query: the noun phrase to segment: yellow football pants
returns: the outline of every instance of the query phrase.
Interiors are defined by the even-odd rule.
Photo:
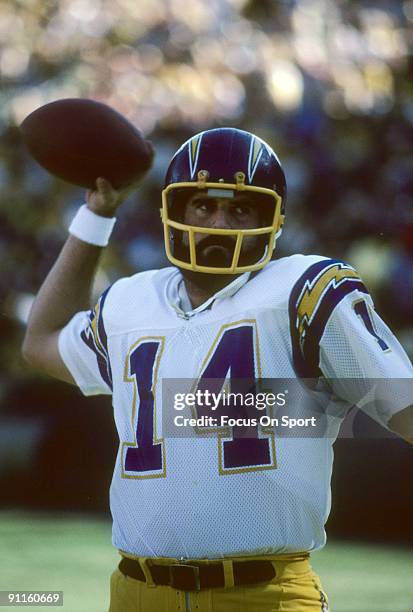
[[[304,556],[290,558],[263,556],[259,557],[237,558],[239,560],[266,559],[272,562],[276,571],[276,576],[272,581],[255,585],[241,586],[227,586],[223,588],[205,589],[187,592],[174,589],[168,586],[156,586],[124,576],[117,568],[111,576],[109,612],[329,612],[328,601],[318,577],[312,569],[308,559]],[[172,559],[156,559],[157,563],[171,563]]]

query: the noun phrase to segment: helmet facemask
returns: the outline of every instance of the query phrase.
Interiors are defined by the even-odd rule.
[[[162,208],[161,213],[164,229],[166,252],[168,259],[175,265],[183,269],[212,274],[237,274],[261,269],[270,261],[276,240],[281,231],[284,217],[281,211],[282,199],[274,190],[253,185],[246,185],[244,172],[235,172],[234,183],[210,182],[207,170],[200,170],[197,175],[198,181],[173,183],[169,184],[162,192]],[[246,194],[259,209],[260,223],[258,227],[243,229],[224,229],[189,225],[183,222],[186,204],[196,192],[204,193],[211,197],[234,197],[238,194]],[[215,261],[210,256],[209,261],[204,260],[201,251],[208,243],[221,242],[213,236],[221,236],[224,244],[231,245],[232,251],[230,261],[223,262]],[[250,236],[256,237],[256,244],[250,248],[245,248]],[[198,235],[206,235],[204,240],[199,240]]]

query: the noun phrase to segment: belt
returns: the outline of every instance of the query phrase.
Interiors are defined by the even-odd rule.
[[[168,586],[178,590],[189,591],[197,591],[201,589],[216,588],[223,588],[225,584],[224,567],[221,561],[204,564],[189,561],[185,563],[179,562],[168,565],[155,564],[150,561],[147,565],[154,584]],[[269,582],[275,577],[276,571],[271,561],[263,560],[252,560],[250,561],[232,561],[234,581],[235,586],[256,584],[262,582]],[[119,564],[119,569],[124,575],[140,581],[146,582],[145,575],[138,560],[123,557]]]

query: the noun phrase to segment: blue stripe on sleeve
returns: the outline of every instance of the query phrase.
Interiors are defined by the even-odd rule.
[[[294,368],[299,377],[308,378],[318,377],[322,375],[319,368],[320,350],[319,344],[327,323],[333,311],[345,296],[355,290],[368,294],[368,290],[352,267],[340,260],[328,259],[316,263],[309,267],[296,283],[290,295],[289,306],[290,331],[291,337]]]
[[[94,352],[101,377],[111,390],[113,390],[112,377],[112,373],[107,344],[107,336],[104,324],[103,315],[103,311],[104,305],[110,286],[104,292],[99,299],[95,309],[91,310],[89,314],[89,325],[81,334],[81,338],[90,349]]]

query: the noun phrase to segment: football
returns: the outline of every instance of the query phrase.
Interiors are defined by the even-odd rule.
[[[144,175],[152,165],[154,150],[152,144],[144,138],[140,131],[121,114],[106,104],[89,99],[69,98],[55,101],[42,106],[34,111],[25,118],[20,127],[23,139],[32,157],[44,168],[53,175],[73,184],[92,189],[96,188],[96,178],[101,177],[106,178],[117,189],[126,187]]]

